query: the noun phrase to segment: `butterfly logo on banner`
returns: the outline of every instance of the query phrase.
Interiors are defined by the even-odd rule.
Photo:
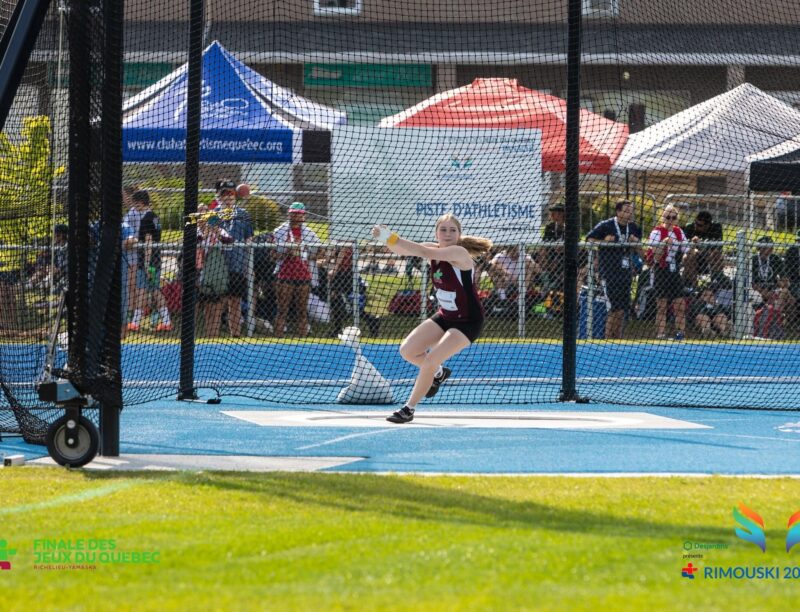
[[[457,169],[464,170],[470,168],[473,164],[475,160],[468,158],[464,158],[452,157],[450,163],[452,167]]]
[[[734,528],[736,535],[741,539],[752,543],[761,548],[762,552],[766,552],[766,546],[765,523],[762,517],[756,512],[740,502],[737,507],[733,507],[733,516],[739,527]],[[788,553],[800,540],[800,510],[791,516],[788,521],[788,531],[786,539],[786,552]]]

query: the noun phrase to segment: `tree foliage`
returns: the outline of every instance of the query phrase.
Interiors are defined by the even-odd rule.
[[[13,140],[6,133],[0,133],[0,218],[2,222],[2,240],[7,243],[27,242],[31,238],[45,236],[50,232],[53,199],[52,192],[53,182],[66,171],[63,167],[55,167],[51,158],[51,124],[48,116],[25,117],[19,138]]]

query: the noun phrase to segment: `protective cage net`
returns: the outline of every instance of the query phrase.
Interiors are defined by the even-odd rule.
[[[93,398],[83,415],[98,423],[98,405],[121,406],[119,359],[120,283],[114,271],[120,250],[118,235],[121,215],[107,212],[119,208],[119,188],[113,196],[113,206],[102,205],[103,182],[120,173],[121,154],[106,153],[113,130],[104,129],[114,90],[120,105],[119,78],[109,71],[109,39],[121,40],[121,11],[112,34],[105,2],[51,2],[39,32],[34,32],[35,42],[0,138],[0,350],[0,433],[19,433],[27,442],[44,443],[49,425],[64,413],[60,406],[39,401],[37,385],[54,378],[70,381],[82,393]],[[11,17],[22,8],[20,3],[3,2],[1,39],[5,46],[11,36],[21,37],[20,22]]]
[[[567,2],[409,3],[357,0],[210,0],[204,3],[199,166],[186,167],[189,2],[128,0],[125,4],[123,143],[122,366],[126,404],[144,402],[191,390],[243,395],[281,404],[380,403],[405,400],[418,370],[397,353],[402,338],[440,307],[428,260],[395,254],[369,236],[374,223],[386,224],[404,238],[435,243],[434,224],[443,213],[455,213],[465,234],[492,239],[493,250],[477,258],[472,274],[486,318],[480,340],[446,363],[454,372],[431,403],[506,404],[556,401],[562,385],[565,151],[568,41]],[[610,403],[794,409],[798,404],[800,262],[796,240],[800,176],[800,7],[790,0],[650,3],[645,0],[584,0],[581,69],[580,210],[577,384],[579,394]],[[199,171],[198,210],[185,215],[186,174]],[[51,109],[59,90],[43,75],[38,108]],[[20,312],[34,312],[33,300],[16,297]],[[187,224],[197,243],[186,245]]]
[[[63,170],[56,170],[56,165],[62,164],[66,146],[65,117],[58,109],[60,99],[47,60],[29,63],[17,92],[0,139],[0,303],[0,433],[21,433],[28,442],[43,442],[47,426],[59,413],[39,401],[34,384],[43,374],[47,356],[47,343],[58,308],[59,294],[66,286],[66,276],[50,274],[53,268],[59,269],[66,260],[65,243],[56,243],[53,228],[59,223],[59,234],[66,237],[65,209],[56,214],[55,201],[61,199],[59,177]],[[52,10],[37,40],[34,53],[43,57],[48,56],[58,38],[58,22]],[[5,39],[17,2],[1,2],[0,7],[0,34]]]

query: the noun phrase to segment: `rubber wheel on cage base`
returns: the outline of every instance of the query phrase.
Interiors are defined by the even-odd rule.
[[[99,446],[99,435],[96,426],[84,416],[80,416],[75,431],[77,435],[77,444],[70,448],[67,443],[67,421],[73,417],[65,415],[52,423],[48,429],[46,437],[46,443],[49,455],[59,465],[76,468],[81,467],[92,461],[97,454]]]

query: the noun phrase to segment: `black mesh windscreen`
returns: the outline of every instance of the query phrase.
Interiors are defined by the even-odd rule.
[[[431,403],[513,404],[557,401],[561,389],[564,303],[564,209],[567,76],[567,2],[419,2],[210,0],[204,4],[199,125],[198,210],[186,216],[187,136],[190,32],[189,3],[126,1],[123,65],[121,256],[119,303],[123,397],[128,404],[175,396],[185,375],[198,393],[207,388],[281,404],[405,401],[419,369],[397,350],[409,333],[436,313],[458,312],[439,276],[436,225],[443,215],[454,214],[464,235],[491,239],[491,250],[475,252],[469,276],[477,306],[464,312],[477,341],[445,362],[453,373]],[[800,7],[787,0],[713,2],[584,0],[581,69],[577,386],[582,396],[610,403],[715,407],[794,408],[798,405],[800,262],[797,237],[800,134]],[[93,185],[86,210],[75,206],[69,225],[114,222],[102,208],[102,169],[93,146],[84,158],[70,159]],[[4,333],[11,347],[23,329],[44,339],[46,318],[22,281],[4,293],[27,323]],[[51,121],[49,146],[55,150],[58,86],[53,82],[54,58],[38,74],[36,112]],[[406,254],[371,238],[375,223],[424,246]],[[50,175],[46,230],[58,219],[66,178]],[[100,45],[91,42],[84,77],[79,76],[92,92]],[[15,262],[29,239],[4,238],[3,245]],[[102,376],[105,348],[85,349],[75,359],[95,359]],[[46,55],[57,56],[55,10]],[[191,279],[183,278],[188,248],[196,262]],[[101,117],[100,98],[89,97],[88,115]],[[106,320],[104,343],[118,337]],[[72,348],[88,343],[75,328]],[[30,278],[20,262],[8,271]],[[195,316],[190,325],[181,320],[187,306]],[[187,246],[187,225],[198,244]],[[53,171],[66,163],[54,154]]]
[[[0,377],[8,410],[0,412],[3,431],[20,431],[27,440],[43,442],[47,426],[60,412],[38,400],[37,384],[52,377],[73,383],[80,393],[90,397],[90,408],[121,406],[119,343],[121,325],[119,268],[121,204],[121,125],[122,8],[99,2],[53,2],[43,24],[30,57],[18,65],[25,69],[1,137],[0,186],[3,202],[0,217],[0,250],[2,273],[0,280]],[[2,35],[3,47],[21,34],[25,21],[18,5],[19,19],[10,19]],[[6,55],[3,69],[19,69],[9,64]]]
[[[58,308],[60,294],[66,289],[66,219],[64,187],[67,133],[65,98],[58,88],[57,50],[60,16],[55,1],[37,37],[31,60],[25,69],[0,138],[0,298],[0,381],[3,391],[0,401],[0,433],[22,433],[26,440],[42,443],[47,425],[58,413],[38,400],[34,384],[43,374],[47,357],[47,346]],[[3,2],[0,6],[0,33],[4,48],[12,32],[12,14],[19,9],[16,2]],[[67,335],[63,333],[59,350],[63,361]]]

